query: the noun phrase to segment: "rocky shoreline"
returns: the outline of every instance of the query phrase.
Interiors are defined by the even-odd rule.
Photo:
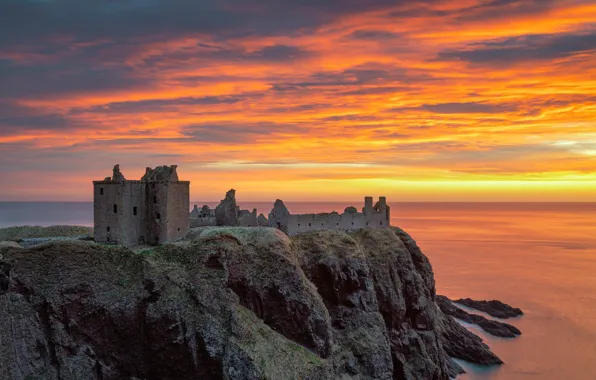
[[[503,322],[488,323],[456,307],[451,301],[436,294],[431,264],[408,234],[395,227],[385,229],[364,229],[348,233],[337,231],[314,231],[290,237],[273,228],[211,228],[194,231],[182,242],[134,251],[122,247],[101,245],[71,236],[72,241],[56,240],[22,249],[13,243],[0,244],[0,320],[0,371],[11,380],[42,379],[46,380],[191,379],[448,379],[464,371],[451,357],[483,365],[503,363],[481,339],[453,319],[469,320],[498,334],[508,329]]]

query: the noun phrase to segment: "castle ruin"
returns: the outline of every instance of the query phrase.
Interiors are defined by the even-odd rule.
[[[114,165],[112,176],[100,181],[93,181],[94,189],[94,241],[128,246],[135,245],[157,245],[182,239],[187,235],[189,228],[212,226],[240,226],[247,227],[268,226],[277,228],[290,235],[316,230],[341,230],[348,231],[363,228],[387,228],[390,224],[390,210],[385,197],[381,197],[373,206],[373,197],[366,196],[361,213],[354,207],[347,207],[343,213],[292,214],[280,199],[276,200],[268,218],[261,214],[257,215],[257,210],[243,210],[237,205],[234,189],[229,190],[224,198],[213,211],[206,205],[199,209],[197,205],[189,212],[190,182],[178,180],[177,166],[160,166],[154,169],[146,168],[146,174],[139,180],[127,180],[120,171],[119,165]]]
[[[196,204],[190,214],[190,228],[196,227],[217,226],[242,226],[246,227],[263,226],[268,226],[277,228],[289,235],[293,235],[308,231],[330,229],[348,231],[363,228],[387,228],[390,224],[390,208],[387,204],[385,197],[381,197],[373,206],[373,197],[365,197],[364,206],[361,213],[354,207],[347,207],[342,214],[336,212],[312,214],[291,214],[281,199],[276,201],[267,219],[262,213],[257,216],[257,210],[241,210],[236,202],[235,190],[231,189],[226,193],[226,197],[212,210],[205,204],[200,210]]]
[[[373,197],[366,196],[364,206],[361,213],[354,207],[347,207],[342,214],[336,212],[312,214],[291,214],[282,201],[278,199],[275,204],[269,215],[269,226],[278,228],[289,235],[293,235],[304,232],[316,230],[341,230],[348,231],[363,228],[387,228],[390,224],[390,208],[387,204],[385,197],[380,197],[377,203],[373,207]]]
[[[189,226],[189,181],[179,181],[175,165],[169,166],[161,166],[154,169],[146,168],[146,174],[139,180],[127,180],[120,171],[119,165],[115,165],[113,171],[113,175],[101,181],[93,181],[94,189],[94,241],[128,246],[133,245],[156,245],[177,240],[183,237],[187,234]]]

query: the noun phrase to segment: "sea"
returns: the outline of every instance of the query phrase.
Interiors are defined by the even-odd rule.
[[[468,372],[458,379],[530,380],[537,379],[596,379],[596,203],[390,203],[392,225],[401,227],[413,237],[430,260],[435,274],[437,293],[453,298],[497,299],[524,310],[524,316],[508,321],[523,331],[520,337],[512,339],[497,338],[487,335],[473,325],[465,326],[480,335],[505,364],[501,366],[483,367],[459,361]],[[91,226],[93,222],[92,203],[52,202],[0,202],[0,226],[74,224]],[[343,211],[349,203],[285,202],[292,213]],[[260,213],[268,214],[273,203],[241,202],[242,208],[257,208]],[[205,203],[215,207],[215,202],[192,202],[201,205]],[[352,202],[358,207],[362,202]]]

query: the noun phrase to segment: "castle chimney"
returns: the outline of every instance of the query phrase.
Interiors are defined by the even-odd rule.
[[[365,214],[371,213],[373,210],[373,197],[371,196],[366,196],[365,199],[365,203],[363,211],[364,215]]]

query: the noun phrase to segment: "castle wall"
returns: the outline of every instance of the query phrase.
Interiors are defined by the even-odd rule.
[[[110,183],[94,182],[94,234],[95,240],[110,243],[115,243],[120,241],[121,237],[121,231],[120,227],[121,219],[122,202],[121,189],[122,183]],[[116,212],[114,212],[114,204],[116,207]]]
[[[146,217],[147,213],[145,204],[146,194],[146,184],[136,181],[126,181],[122,186],[121,234],[121,239],[120,244],[127,245],[145,244],[146,234]]]
[[[258,224],[257,209],[253,209],[253,211],[249,213],[246,209],[241,211],[241,215],[238,217],[237,222],[239,226],[248,227],[254,227],[258,226]]]
[[[390,212],[384,197],[380,197],[378,204],[373,207],[372,202],[372,197],[366,197],[362,213],[358,212],[349,212],[348,208],[343,214],[333,213],[309,214],[292,214],[286,215],[285,219],[279,219],[284,224],[277,227],[283,230],[289,235],[316,230],[341,230],[348,231],[363,228],[387,228],[390,224]],[[286,210],[284,205],[275,203],[274,209],[270,215],[270,225],[275,226],[271,224],[273,211],[280,210]]]
[[[189,182],[171,182],[167,184],[167,222],[166,241],[175,241],[187,235],[189,227],[189,219],[190,197]]]
[[[167,213],[168,195],[168,187],[166,183],[161,183],[151,182],[146,184],[146,215],[147,243],[153,245],[157,245],[167,241],[167,229],[168,217]],[[189,214],[187,210],[185,214]]]
[[[216,226],[217,224],[217,219],[214,217],[200,217],[198,218],[190,218],[190,228],[202,227],[209,226]]]

